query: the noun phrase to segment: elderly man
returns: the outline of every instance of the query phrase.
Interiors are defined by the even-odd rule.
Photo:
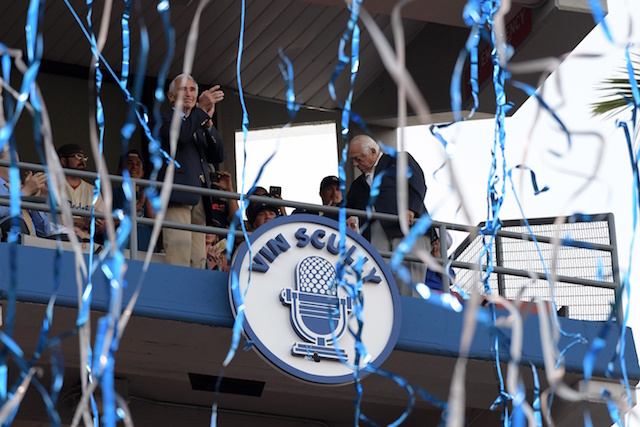
[[[347,207],[357,209],[365,210],[369,202],[370,191],[374,178],[382,174],[378,195],[373,206],[375,212],[402,215],[406,215],[410,226],[422,215],[427,212],[424,202],[426,187],[423,171],[413,157],[407,154],[411,174],[408,180],[408,208],[407,212],[398,213],[396,185],[396,159],[382,153],[378,144],[370,137],[366,135],[358,135],[351,140],[348,150],[348,155],[352,160],[354,167],[358,168],[362,173],[352,184],[347,195]],[[404,236],[397,221],[382,221],[374,220],[363,233],[376,249],[387,251],[395,250],[402,241]],[[424,281],[426,266],[418,261],[404,264],[411,269],[412,284],[399,284],[401,295],[412,295],[412,285]],[[425,236],[420,236],[410,252],[415,253],[419,248],[428,251],[429,243]]]
[[[72,209],[80,209],[90,211],[93,204],[94,185],[90,184],[79,177],[75,176],[65,175],[66,180],[65,195]],[[61,164],[63,168],[86,171],[86,163],[88,159],[80,145],[71,143],[61,146],[57,151]],[[86,233],[90,233],[90,227],[91,219],[88,217],[73,216],[74,226]],[[95,218],[95,230],[96,234],[102,233],[104,228],[104,220]],[[101,195],[98,196],[95,206],[95,212],[104,212],[104,204]]]
[[[177,138],[177,147],[175,159],[180,166],[176,170],[173,182],[178,184],[210,188],[209,163],[217,165],[225,159],[225,150],[220,136],[213,124],[212,117],[215,111],[215,104],[225,97],[218,84],[198,96],[198,86],[191,75],[181,74],[172,81],[169,87],[167,96],[174,109],[164,114],[161,130],[162,149],[170,153],[170,137],[171,123],[174,113],[182,117]],[[198,268],[205,268],[205,234],[166,228],[162,231],[167,263]],[[170,198],[170,203],[166,212],[166,220],[203,226],[212,223],[212,205],[211,198],[192,193],[173,191]],[[166,166],[160,171],[159,180],[165,180]]]
[[[39,211],[22,209],[20,216],[24,221],[30,234],[40,237],[47,237],[50,233],[50,223],[47,214]],[[20,189],[21,196],[40,196],[41,191],[46,187],[46,177],[44,173],[40,172],[36,173],[28,172]],[[4,166],[0,166],[0,197],[4,197],[8,198],[10,194],[9,173],[9,168]],[[10,206],[0,206],[0,225],[11,218]],[[0,153],[0,160],[9,160],[9,145],[8,142]]]

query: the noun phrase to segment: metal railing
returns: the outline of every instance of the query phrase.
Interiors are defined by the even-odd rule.
[[[599,300],[597,313],[575,314],[575,303],[563,296],[556,298],[556,305],[569,306],[569,316],[586,320],[604,320],[608,312],[604,309],[613,303],[620,314],[620,304],[617,291],[621,283],[619,274],[613,214],[575,221],[584,224],[597,220],[606,222],[606,234],[597,238],[587,238],[583,235],[566,239],[566,232],[575,231],[575,226],[565,223],[560,245],[555,245],[554,235],[549,228],[555,218],[529,220],[532,227],[533,235],[518,221],[504,221],[489,246],[495,255],[493,264],[488,267],[478,257],[485,247],[481,234],[482,224],[476,227],[433,220],[433,227],[440,228],[440,236],[445,236],[448,231],[468,233],[468,237],[461,243],[452,255],[448,256],[447,239],[441,239],[441,258],[437,260],[444,267],[452,266],[455,273],[455,284],[466,292],[477,291],[484,292],[482,274],[492,270],[488,281],[491,291],[511,299],[530,300],[534,298],[550,299],[549,273],[542,267],[556,259],[569,259],[579,253],[582,260],[591,260],[590,264],[569,268],[563,264],[557,265],[552,278],[554,286],[568,289],[569,297],[576,294],[576,287],[583,290],[580,297],[588,301]],[[305,209],[335,214],[339,212],[341,208],[253,195],[244,198],[252,202],[263,202],[271,205]],[[241,194],[219,190],[173,184],[173,188],[180,191],[237,200],[241,199]],[[162,227],[212,234],[227,235],[229,230],[225,228],[205,226],[163,221]],[[153,226],[156,219],[136,217],[133,213],[130,240],[131,258],[137,259],[137,224]],[[65,174],[94,181],[97,173],[65,169]],[[50,212],[48,204],[23,201],[22,208]],[[374,212],[369,214],[372,220],[398,221],[397,215]],[[165,183],[132,178],[130,183],[144,187],[155,185],[159,190]],[[20,162],[17,167],[34,171],[45,171],[42,165]],[[449,292],[451,278],[446,274],[442,274],[444,292]],[[529,263],[518,263],[512,261],[512,253],[525,253],[521,259]],[[346,209],[346,215],[368,216],[365,211]],[[72,215],[91,217],[90,212],[72,208]],[[112,184],[120,184],[125,180],[122,176],[108,175]],[[512,242],[531,246],[536,249],[514,249]],[[408,261],[422,262],[419,258],[409,254],[404,257]],[[555,248],[559,248],[560,258],[549,256]],[[96,218],[104,219],[113,213],[97,213]],[[387,251],[379,251],[382,256],[389,259],[393,253]],[[0,198],[0,205],[8,206],[11,200]],[[135,200],[131,200],[130,212],[135,212]],[[0,166],[8,166],[8,161],[0,160]],[[237,229],[234,235],[243,236],[242,231]],[[590,293],[584,289],[598,290]],[[575,287],[569,289],[565,284]]]
[[[611,307],[615,305],[615,314],[621,313],[618,291],[621,281],[619,271],[614,216],[609,213],[569,218],[566,222],[555,225],[556,218],[538,218],[528,220],[529,228],[521,220],[503,221],[495,239],[485,239],[481,236],[470,236],[461,243],[453,255],[457,261],[477,264],[488,249],[494,253],[493,273],[486,277],[486,283],[492,292],[513,300],[530,301],[535,298],[546,300],[554,299],[557,307],[568,317],[581,320],[606,320],[611,312]],[[478,290],[484,292],[485,281],[479,279],[477,274],[463,268],[455,268],[457,285],[467,292]],[[461,266],[456,261],[453,266]]]

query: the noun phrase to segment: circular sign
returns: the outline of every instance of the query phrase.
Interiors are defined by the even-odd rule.
[[[340,257],[340,235],[337,222],[318,215],[298,214],[277,218],[265,224],[250,236],[251,250],[245,241],[234,256],[229,286],[231,304],[235,317],[242,306],[244,320],[243,325],[244,333],[260,354],[283,371],[300,379],[323,384],[341,384],[353,381],[357,341],[351,332],[358,331],[357,314],[363,319],[361,341],[367,352],[360,357],[360,376],[367,375],[366,363],[378,368],[394,348],[400,330],[400,299],[396,284],[386,263],[370,243],[349,228],[345,234],[344,256]],[[362,298],[358,298],[355,289],[360,280]]]

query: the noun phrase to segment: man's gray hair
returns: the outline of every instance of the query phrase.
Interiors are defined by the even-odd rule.
[[[367,135],[362,134],[356,136],[352,138],[351,143],[358,142],[361,144],[361,148],[362,154],[367,155],[371,154],[371,152],[375,149],[377,153],[380,153],[380,148],[378,144],[374,139]]]
[[[171,82],[168,89],[168,93],[176,94],[175,93],[175,86],[176,82],[180,80],[185,78],[190,80],[195,84],[196,88],[196,92],[199,93],[199,88],[197,83],[194,78],[190,75],[186,73],[182,73],[175,77]]]

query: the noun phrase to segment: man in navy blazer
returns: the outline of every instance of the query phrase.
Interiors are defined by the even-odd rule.
[[[408,212],[399,213],[397,203],[396,177],[397,171],[395,158],[381,152],[379,145],[370,137],[366,135],[357,135],[349,142],[348,155],[354,164],[362,173],[352,184],[347,195],[347,208],[351,208],[365,210],[369,203],[370,191],[374,178],[383,174],[379,188],[379,194],[373,205],[375,212],[406,215],[410,226],[422,215],[428,213],[424,204],[426,186],[423,171],[413,157],[407,153],[408,161],[408,166],[411,170],[411,175],[408,179]],[[402,241],[404,237],[398,221],[384,221],[374,220],[363,232],[363,236],[369,240],[376,249],[387,251],[394,250]],[[420,262],[410,262],[405,265],[411,269],[412,283],[424,282],[427,266]],[[420,236],[410,252],[414,254],[419,250],[429,251],[429,240],[424,236]],[[405,295],[413,295],[411,283],[402,286],[399,282],[400,294]],[[360,218],[361,228],[367,218]]]
[[[181,117],[175,159],[180,166],[176,168],[173,183],[178,184],[210,188],[209,163],[216,165],[224,161],[225,151],[221,138],[211,119],[215,111],[215,104],[225,97],[218,84],[198,95],[198,86],[192,76],[185,74],[180,74],[170,84],[167,95],[173,107],[172,111],[163,114],[161,133],[162,148],[170,154],[170,134],[172,117],[176,114]],[[163,241],[167,263],[198,268],[204,268],[206,260],[205,234],[166,228],[163,231]],[[200,225],[210,224],[212,220],[212,207],[211,198],[192,193],[182,192],[173,190],[165,218],[169,221]],[[166,166],[159,173],[159,179],[164,181]]]

